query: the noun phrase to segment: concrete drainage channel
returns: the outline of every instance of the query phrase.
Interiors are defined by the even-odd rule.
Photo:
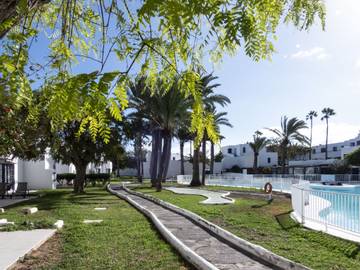
[[[210,222],[191,212],[148,195],[131,190],[124,186],[108,185],[109,192],[128,202],[150,219],[162,235],[183,257],[187,261],[198,269],[202,270],[219,269],[290,269],[299,270],[310,269],[304,266],[277,255],[259,246],[238,237]]]

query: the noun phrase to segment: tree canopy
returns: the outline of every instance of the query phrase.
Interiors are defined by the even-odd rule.
[[[9,96],[9,107],[13,109],[24,106],[29,107],[29,119],[36,116],[36,105],[31,97],[34,89],[40,88],[49,95],[48,110],[52,129],[58,129],[73,121],[78,121],[80,133],[89,131],[93,140],[99,135],[107,142],[110,136],[109,117],[106,113],[109,109],[114,118],[121,121],[121,111],[127,107],[126,87],[135,73],[146,77],[146,83],[150,89],[154,89],[158,78],[165,82],[165,92],[171,88],[173,77],[178,76],[179,91],[194,98],[191,128],[193,132],[202,134],[204,130],[211,130],[214,124],[207,121],[201,121],[205,107],[195,83],[201,78],[197,71],[202,70],[202,58],[210,56],[213,62],[219,61],[225,53],[234,54],[242,47],[246,55],[257,61],[271,57],[275,50],[276,30],[281,22],[290,23],[299,29],[308,29],[318,18],[324,28],[325,8],[322,0],[277,0],[273,1],[213,0],[152,0],[140,1],[96,0],[92,1],[78,0],[54,0],[50,1],[38,0],[10,0],[1,5],[0,14],[0,34],[1,44],[0,67],[0,97]],[[76,65],[84,65],[82,61],[91,62],[88,72],[76,73]],[[209,132],[212,140],[216,140],[217,135]],[[37,58],[32,57],[35,47],[37,52]],[[36,40],[47,40],[41,43]],[[91,91],[83,91],[86,87]]]

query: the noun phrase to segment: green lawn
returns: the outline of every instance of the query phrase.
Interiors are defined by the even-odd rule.
[[[181,257],[162,239],[145,217],[128,204],[100,188],[86,188],[86,194],[78,196],[73,195],[69,189],[43,192],[42,197],[8,208],[5,214],[1,214],[0,218],[6,218],[10,221],[14,221],[18,224],[25,223],[15,228],[46,227],[59,219],[64,219],[65,225],[59,235],[58,261],[49,263],[44,269],[145,269],[188,269]],[[24,205],[38,207],[40,211],[30,216],[21,215],[21,209]],[[104,219],[102,224],[82,224],[83,219]],[[108,207],[107,211],[94,211],[93,207]],[[31,222],[36,223],[31,226]]]
[[[360,258],[359,245],[348,241],[344,240],[322,233],[309,230],[302,227],[297,224],[288,216],[291,209],[291,200],[283,196],[277,196],[270,205],[262,198],[254,196],[238,195],[235,205],[219,205],[215,206],[203,205],[197,203],[204,198],[199,196],[174,194],[168,191],[156,192],[146,187],[141,187],[136,190],[146,193],[174,204],[194,212],[220,226],[230,231],[240,237],[262,246],[280,255],[315,269],[360,269]],[[224,189],[221,187],[212,187],[211,190]]]

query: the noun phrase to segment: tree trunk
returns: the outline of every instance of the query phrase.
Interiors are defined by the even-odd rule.
[[[200,145],[195,147],[194,146],[193,159],[193,167],[192,180],[190,184],[190,186],[200,186],[201,184],[199,174],[199,151]]]
[[[74,193],[79,194],[84,192],[84,187],[86,176],[86,170],[87,164],[76,163],[76,164],[74,163],[76,171],[76,174],[74,184]]]
[[[202,145],[202,150],[203,154],[202,159],[202,181],[201,179],[202,185],[205,185],[205,180],[206,164],[206,135],[204,135]]]
[[[309,160],[313,159],[312,158],[312,137],[313,125],[313,121],[311,118],[310,136],[310,145]]]
[[[283,147],[282,152],[282,174],[286,174],[286,168],[287,152],[287,147]]]
[[[253,166],[254,170],[254,173],[257,173],[258,165],[258,157],[259,153],[255,152],[254,153],[254,162]]]
[[[151,179],[152,187],[155,187],[156,180],[158,168],[158,152],[161,136],[159,139],[160,131],[160,130],[156,128],[152,131],[152,150],[150,164],[150,175]]]
[[[328,158],[328,118],[326,118],[326,143],[325,156],[326,161]]]
[[[171,157],[171,148],[172,136],[169,134],[167,134],[164,138],[164,147],[162,155],[164,155],[164,164],[162,173],[162,177],[161,179],[163,183],[164,181],[165,183]]]
[[[185,174],[184,161],[184,140],[180,140],[180,163],[181,167],[180,170],[180,174],[183,175]]]
[[[142,146],[141,139],[142,135],[139,131],[138,133],[137,131],[134,146],[134,150],[136,158],[136,160],[137,176],[138,182],[142,183],[141,163],[142,157]]]
[[[214,172],[214,144],[211,140],[210,156],[210,174],[213,174]]]

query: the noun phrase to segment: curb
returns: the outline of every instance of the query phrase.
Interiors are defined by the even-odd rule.
[[[151,201],[189,219],[214,235],[215,235],[229,244],[234,248],[244,253],[249,255],[266,264],[280,269],[289,270],[287,269],[296,270],[310,270],[310,268],[298,263],[292,261],[276,254],[260,246],[247,241],[239,237],[210,222],[196,214],[190,211],[183,209],[172,204],[161,200],[146,194],[145,194],[128,189],[124,184],[123,186],[124,190],[131,194],[136,195],[143,198]]]
[[[110,184],[107,186],[107,190],[112,194],[120,198],[125,200],[131,204],[137,209],[150,219],[163,237],[180,253],[182,257],[197,269],[202,270],[218,270],[218,268],[197,254],[184,244],[168,230],[152,212],[143,207],[139,204],[127,196],[117,193],[116,190],[111,189]]]

